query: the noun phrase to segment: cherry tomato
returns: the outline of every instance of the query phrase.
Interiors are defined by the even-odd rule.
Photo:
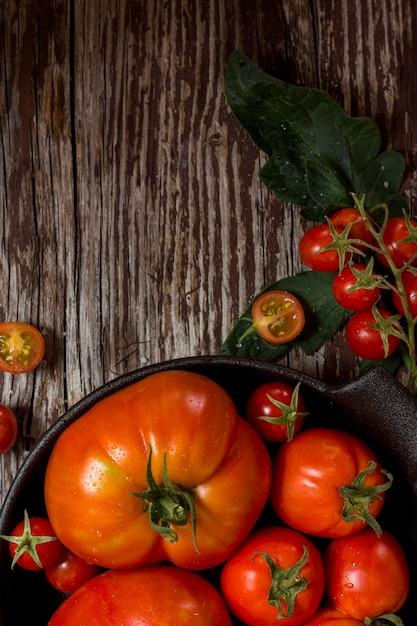
[[[37,367],[43,358],[45,348],[43,336],[35,327],[27,323],[15,322],[4,322],[0,324],[0,370],[17,375],[31,371]]]
[[[211,583],[197,573],[167,565],[143,566],[132,570],[110,570],[88,581],[63,602],[51,618],[48,626],[77,626],[84,624],[95,626],[112,626],[131,625],[152,626],[172,624],[176,626],[231,626],[232,622],[225,604],[220,594]]]
[[[221,588],[223,596],[232,613],[249,626],[274,626],[278,623],[288,626],[298,626],[315,613],[319,606],[324,592],[324,569],[321,554],[311,540],[294,530],[281,526],[272,526],[259,529],[251,534],[224,566],[221,575]]]
[[[203,375],[181,370],[166,370],[146,377],[103,399],[65,429],[58,439],[50,456],[45,476],[45,500],[49,519],[62,543],[85,560],[109,568],[129,568],[168,560],[180,567],[198,570],[220,565],[237,548],[255,524],[268,498],[271,478],[271,462],[265,443],[247,422],[239,416],[231,398],[217,383]]]
[[[334,608],[324,607],[318,610],[310,619],[304,622],[302,626],[364,626],[364,622],[351,617]]]
[[[363,240],[364,244],[355,244],[355,248],[364,251],[367,249],[367,244],[373,244],[374,237],[368,228],[366,222],[362,217],[358,209],[351,207],[353,208],[343,208],[338,210],[330,216],[330,220],[339,233],[343,232],[348,225],[351,224],[349,232],[349,239]]]
[[[18,434],[18,425],[16,417],[13,411],[8,407],[0,403],[0,454],[3,454],[9,451],[15,445]]]
[[[249,398],[246,408],[246,416],[249,422],[264,440],[278,442],[289,441],[300,429],[307,413],[304,400],[299,393],[300,383],[295,388],[285,383],[278,381],[266,383],[256,388]]]
[[[409,270],[404,270],[402,273],[402,280],[410,312],[413,319],[417,318],[417,275]],[[393,299],[393,303],[397,311],[403,316],[405,315],[404,307],[399,296],[396,292],[393,292],[392,299]]]
[[[102,570],[96,564],[90,564],[64,547],[63,548],[60,555],[56,561],[50,566],[45,569],[45,574],[50,584],[56,589],[64,593],[72,593],[77,590],[80,586],[92,578],[100,574]]]
[[[330,271],[335,271],[339,269],[339,253],[335,250],[327,250],[323,251],[323,248],[333,242],[333,237],[329,225],[326,223],[314,226],[305,232],[300,242],[299,249],[301,258],[305,264],[313,270],[325,272]]]
[[[372,289],[363,288],[353,289],[357,283],[357,278],[351,268],[358,272],[365,273],[367,267],[360,264],[346,265],[341,272],[335,275],[332,286],[334,298],[343,307],[349,310],[357,311],[369,309],[376,303],[380,295],[380,288],[376,287]]]
[[[329,538],[346,535],[357,532],[369,524],[379,532],[379,525],[376,519],[382,508],[386,491],[392,483],[392,477],[382,469],[377,457],[369,447],[354,435],[334,429],[324,428],[313,428],[300,433],[289,443],[285,443],[278,448],[273,461],[273,477],[270,500],[273,508],[282,521],[298,531],[314,536]]]
[[[363,620],[367,617],[372,619],[383,614],[394,614],[402,608],[409,594],[410,584],[409,569],[403,549],[396,538],[384,529],[380,538],[369,528],[353,535],[331,541],[325,553],[326,587],[329,600],[334,607],[355,619]]]
[[[387,339],[387,350],[386,352],[380,330],[371,327],[370,324],[376,324],[375,316],[372,309],[362,311],[358,311],[348,320],[345,331],[346,333],[346,340],[351,350],[359,357],[369,360],[382,360],[393,354],[398,348],[401,340],[396,336],[392,334],[388,334]],[[380,315],[384,318],[389,318],[392,314],[383,309],[378,309]]]
[[[20,566],[25,569],[34,571],[41,570],[50,566],[56,561],[60,554],[62,549],[62,544],[57,538],[55,533],[48,519],[41,517],[29,517],[27,511],[25,511],[23,520],[16,525],[10,536],[1,534],[1,538],[8,541],[10,553],[13,558],[12,569],[16,563]]]
[[[300,302],[294,295],[286,291],[272,290],[264,293],[257,297],[252,306],[252,315],[255,328],[261,337],[267,341],[274,344],[283,344],[291,341],[297,337],[301,332],[305,323],[305,317],[303,308]]]
[[[383,235],[383,239],[394,265],[398,268],[402,267],[405,263],[410,262],[414,266],[417,262],[417,244],[415,241],[403,242],[411,235],[405,217],[393,217],[388,220]],[[380,252],[375,254],[378,259],[385,267],[389,267],[389,263],[383,254]],[[409,219],[413,228],[417,228],[417,221],[413,219]]]

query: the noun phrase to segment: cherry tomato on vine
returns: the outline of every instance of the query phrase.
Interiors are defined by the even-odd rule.
[[[223,596],[232,613],[249,626],[275,626],[280,623],[289,626],[298,626],[315,613],[319,606],[323,596],[325,583],[323,562],[321,554],[311,540],[294,530],[283,526],[268,526],[253,532],[225,564],[221,574],[221,588]]]
[[[371,244],[373,242],[374,238],[365,221],[362,217],[359,210],[353,207],[351,208],[343,208],[338,210],[331,215],[329,219],[335,227],[338,232],[342,232],[350,224],[351,224],[349,232],[349,239],[363,240],[364,244],[355,244],[355,248],[359,250],[366,250],[367,244]]]
[[[45,574],[50,584],[56,589],[64,593],[72,593],[77,590],[80,586],[101,573],[101,568],[94,564],[90,564],[64,547],[63,547],[60,554],[53,564],[45,569]]]
[[[365,529],[353,535],[331,541],[325,552],[326,584],[327,594],[330,602],[334,607],[355,619],[363,620],[367,617],[372,619],[383,614],[394,614],[402,608],[409,594],[410,578],[407,561],[403,550],[397,539],[385,529],[379,538],[371,529]]]
[[[261,337],[267,341],[274,344],[283,344],[291,341],[299,335],[304,327],[305,321],[305,316],[303,308],[299,300],[292,294],[286,291],[276,290],[272,290],[264,293],[257,297],[252,306],[252,316],[255,328]]]
[[[304,233],[299,245],[299,250],[301,258],[307,266],[316,271],[326,272],[338,270],[340,264],[337,250],[323,250],[323,248],[333,242],[333,237],[328,223],[324,223],[312,227]]]
[[[124,570],[109,570],[90,580],[83,585],[61,604],[50,620],[49,626],[77,626],[81,624],[95,624],[99,626],[146,625],[205,626],[231,626],[232,622],[224,601],[217,589],[204,577],[194,572],[162,564]]]
[[[16,417],[13,411],[8,407],[6,405],[0,404],[0,454],[3,454],[9,451],[15,445],[18,434],[18,425]]]
[[[392,483],[392,476],[382,468],[375,454],[365,443],[352,434],[329,428],[311,428],[300,433],[289,443],[284,444],[279,447],[273,460],[273,476],[270,499],[273,508],[283,522],[300,532],[319,537],[330,538],[351,534],[357,532],[369,524],[375,533],[381,531],[377,519],[384,503],[385,493]]]
[[[409,270],[404,270],[402,273],[402,280],[407,300],[410,313],[413,319],[417,318],[417,275]],[[393,291],[392,297],[394,305],[397,311],[403,316],[406,314],[400,297],[397,293]]]
[[[36,571],[44,569],[50,566],[56,561],[60,554],[62,549],[62,544],[57,538],[53,528],[48,519],[41,517],[29,517],[26,509],[24,515],[24,519],[17,524],[10,535],[1,535],[1,538],[9,542],[9,549],[10,553],[13,558],[12,569],[16,563],[26,570]]]
[[[362,311],[358,311],[348,320],[345,331],[346,333],[346,340],[351,350],[359,357],[369,360],[382,360],[392,355],[398,349],[401,340],[396,336],[392,334],[387,334],[387,351],[386,351],[380,329],[372,328],[370,325],[377,323],[372,309]],[[384,318],[389,318],[392,314],[383,309],[378,309],[380,315]]]
[[[414,241],[404,242],[410,235],[409,228],[405,217],[393,217],[388,220],[383,235],[383,240],[388,250],[388,252],[395,266],[398,268],[402,267],[405,263],[409,262],[413,265],[417,264],[417,243]],[[389,267],[389,264],[383,253],[379,252],[376,255],[378,259],[385,267]],[[417,228],[417,221],[410,218],[409,221],[413,228]]]
[[[358,281],[352,269],[363,274],[366,270],[366,266],[360,264],[346,265],[341,272],[334,276],[332,288],[334,297],[341,306],[349,310],[357,311],[369,309],[376,303],[380,295],[380,288],[376,287],[372,289],[364,288],[353,289]]]
[[[0,370],[17,375],[23,373],[29,372],[36,368],[43,358],[45,347],[43,336],[35,327],[29,324],[21,322],[4,322],[0,324]]]
[[[275,381],[262,384],[253,391],[249,398],[246,408],[246,416],[249,422],[264,440],[277,442],[290,441],[298,433],[307,414],[305,402],[299,392],[300,382],[294,387],[280,381]]]

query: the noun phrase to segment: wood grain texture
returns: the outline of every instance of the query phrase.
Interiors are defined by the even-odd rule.
[[[28,376],[0,376],[0,401],[10,405],[18,415],[22,434],[15,449],[1,459],[0,492],[3,498],[19,466],[46,428],[83,396],[118,375],[150,363],[188,355],[215,354],[237,318],[253,295],[267,284],[303,269],[296,246],[305,227],[296,208],[282,203],[261,185],[256,175],[264,159],[233,119],[225,102],[223,79],[227,57],[239,47],[265,70],[287,81],[328,90],[351,115],[369,115],[380,125],[384,145],[403,152],[408,166],[404,189],[416,213],[417,112],[413,44],[417,30],[417,10],[412,0],[355,0],[351,2],[294,0],[7,0],[0,12],[0,112],[1,116],[0,185],[0,319],[30,321],[45,332],[46,358],[42,366]],[[335,384],[357,375],[356,361],[350,356],[341,337],[310,358],[296,350],[283,363]]]

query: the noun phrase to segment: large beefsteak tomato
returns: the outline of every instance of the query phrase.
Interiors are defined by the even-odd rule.
[[[271,480],[271,462],[265,445],[249,424],[239,416],[231,398],[217,383],[202,375],[180,370],[170,370],[153,374],[101,400],[62,433],[55,445],[48,463],[45,480],[45,500],[49,518],[58,537],[71,551],[88,561],[109,568],[128,568],[167,560],[183,568],[198,570],[213,567],[227,559],[252,529],[268,498]]]

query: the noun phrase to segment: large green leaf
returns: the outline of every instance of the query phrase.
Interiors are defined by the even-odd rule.
[[[378,127],[371,119],[364,117],[349,117],[332,97],[322,90],[291,85],[267,74],[261,70],[240,51],[236,51],[230,57],[226,68],[225,85],[228,103],[236,119],[247,132],[256,146],[270,157],[259,172],[262,182],[283,200],[304,207],[303,214],[307,219],[323,219],[324,213],[332,208],[353,205],[351,193],[365,194],[367,208],[376,203],[386,202],[396,212],[406,205],[406,198],[398,193],[403,177],[405,164],[403,156],[393,151],[380,153],[381,139]]]
[[[253,323],[251,315],[252,301],[237,322],[221,348],[221,354],[250,357],[266,361],[275,361],[286,355],[289,350],[297,346],[310,355],[316,351],[338,331],[344,326],[351,313],[338,305],[333,296],[332,287],[334,273],[325,272],[306,271],[293,276],[284,278],[269,286],[260,293],[274,289],[288,291],[297,297],[302,304],[305,312],[306,322],[304,329],[297,339],[289,343],[281,345],[273,345],[263,340],[255,330],[242,339],[245,332]]]

